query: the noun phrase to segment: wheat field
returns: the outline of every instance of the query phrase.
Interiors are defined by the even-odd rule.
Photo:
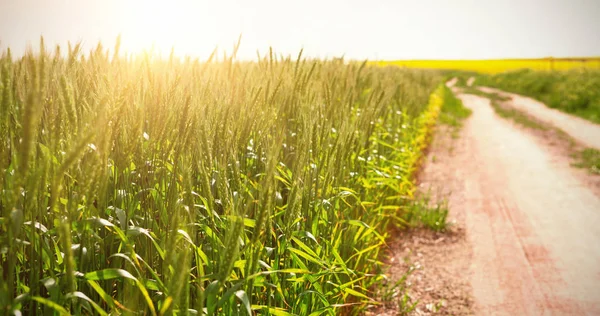
[[[438,72],[373,66],[341,60],[314,60],[301,57],[278,57],[272,52],[254,62],[237,62],[234,54],[206,61],[139,55],[120,56],[118,44],[111,53],[100,44],[88,54],[77,45],[48,49],[41,40],[40,51],[17,58],[5,50],[0,59],[0,171],[4,177],[0,185],[0,244],[1,254],[0,305],[6,313],[100,315],[127,313],[158,315],[210,314],[330,315],[360,311],[374,303],[373,287],[385,278],[380,258],[389,225],[404,225],[415,188],[413,176],[432,127],[445,100],[452,97]]]

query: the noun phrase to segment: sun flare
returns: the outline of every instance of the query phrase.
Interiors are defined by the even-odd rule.
[[[150,49],[159,54],[167,54],[173,49],[178,55],[193,55],[206,58],[217,46],[228,51],[233,44],[244,30],[240,20],[235,18],[238,7],[234,6],[227,7],[216,2],[183,0],[174,3],[154,0],[150,1],[135,0],[124,3],[121,8],[121,16],[127,17],[122,25],[123,47],[128,52],[136,53]]]

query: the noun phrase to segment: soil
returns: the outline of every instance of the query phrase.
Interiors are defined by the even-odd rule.
[[[560,117],[529,108],[521,96],[510,95],[512,100],[503,104],[523,111],[540,121],[564,130],[568,137],[553,129],[538,131],[522,127],[495,114],[488,99],[472,95],[459,94],[463,102],[474,113],[465,123],[456,140],[444,125],[438,128],[420,178],[422,192],[430,191],[435,199],[448,199],[451,225],[447,233],[437,233],[421,230],[398,232],[389,246],[390,282],[400,279],[412,265],[415,269],[407,278],[408,302],[418,302],[411,315],[600,315],[600,194],[598,177],[572,166],[571,152],[578,146],[594,147],[595,140],[600,141],[600,132],[596,132],[593,124],[572,116]],[[368,313],[375,315],[397,315],[399,310],[397,304],[403,296],[399,295],[385,305]]]

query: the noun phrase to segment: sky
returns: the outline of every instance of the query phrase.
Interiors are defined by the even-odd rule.
[[[0,50],[10,47],[16,55],[22,54],[28,46],[36,48],[42,34],[47,45],[65,44],[81,41],[86,49],[91,49],[100,41],[106,46],[113,46],[118,35],[122,37],[122,49],[133,53],[154,47],[154,51],[167,55],[173,46],[176,55],[206,58],[217,47],[230,53],[240,34],[242,39],[238,56],[242,59],[254,59],[258,51],[264,55],[271,46],[279,54],[296,56],[302,48],[305,56],[327,58],[344,56],[350,59],[390,60],[399,59],[474,59],[600,56],[600,0],[372,0],[368,1],[334,0],[273,1],[269,0],[184,0],[178,1],[126,0],[0,0]]]

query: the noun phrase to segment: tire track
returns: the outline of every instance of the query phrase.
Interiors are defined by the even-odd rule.
[[[529,135],[496,116],[487,99],[471,95],[460,95],[465,105],[473,110],[473,115],[466,123],[462,134],[468,144],[468,151],[460,150],[451,165],[464,183],[464,205],[453,206],[453,212],[465,212],[467,237],[473,248],[473,258],[469,274],[477,307],[476,313],[483,315],[600,315],[600,232],[597,228],[600,223],[600,198],[587,188],[579,183],[567,164],[562,164]]]

